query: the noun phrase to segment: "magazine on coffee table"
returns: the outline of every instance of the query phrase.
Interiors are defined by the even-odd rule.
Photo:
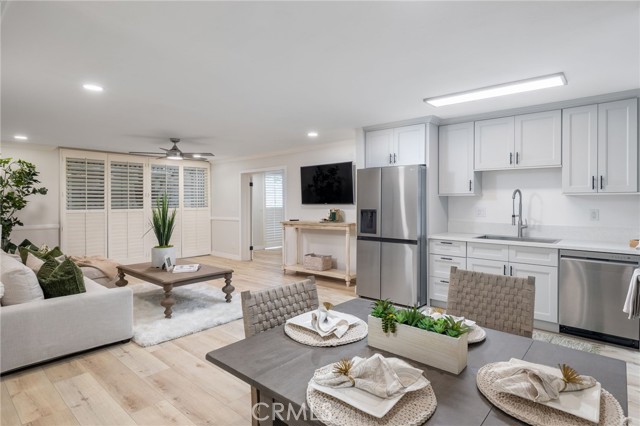
[[[180,273],[195,272],[199,270],[200,266],[199,264],[187,264],[185,265],[175,265],[172,272],[175,273]]]

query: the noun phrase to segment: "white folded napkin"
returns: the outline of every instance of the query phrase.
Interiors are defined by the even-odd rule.
[[[546,402],[552,400],[558,399],[560,392],[576,391],[589,388],[596,385],[596,381],[593,377],[580,375],[579,378],[580,383],[566,383],[562,377],[544,372],[539,369],[507,362],[496,364],[493,370],[500,378],[494,382],[493,386],[499,391],[511,394],[536,402]]]
[[[628,319],[635,319],[640,318],[640,268],[634,269],[634,271],[630,281],[628,291],[623,308],[623,312],[629,314]]]
[[[312,313],[312,318],[311,323],[316,332],[321,336],[324,337],[334,334],[337,338],[341,338],[348,330],[349,326],[349,322],[332,311],[327,310],[324,306],[320,306],[317,311]]]
[[[356,387],[384,399],[391,398],[405,393],[410,390],[416,390],[415,385],[418,380],[423,380],[426,387],[429,383],[422,375],[423,371],[415,368],[397,358],[385,358],[379,354],[375,354],[369,358],[354,357],[351,361],[352,365],[348,375],[343,374],[334,370],[328,373],[322,373],[318,369],[312,380],[318,384],[324,386],[337,388]],[[398,375],[397,370],[402,370],[402,374]]]

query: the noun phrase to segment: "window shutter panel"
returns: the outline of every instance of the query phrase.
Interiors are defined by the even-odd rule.
[[[281,223],[284,218],[283,193],[283,171],[275,171],[273,172],[265,172],[264,178],[265,204],[264,216],[265,220],[264,232],[265,248],[276,248],[282,246],[282,227]]]
[[[180,183],[178,166],[156,165],[151,165],[151,187],[152,207],[156,207],[157,201],[165,192],[167,195],[170,208],[179,208],[179,189]]]
[[[204,208],[208,206],[207,201],[207,169],[195,167],[184,167],[184,207],[189,208]]]
[[[67,210],[104,210],[105,206],[105,162],[101,160],[70,158],[66,158],[66,206]]]

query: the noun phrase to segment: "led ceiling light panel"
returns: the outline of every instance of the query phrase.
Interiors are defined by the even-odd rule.
[[[567,81],[563,73],[554,74],[492,86],[446,95],[429,98],[425,98],[424,102],[428,103],[433,106],[437,107],[467,102],[496,97],[559,86],[566,85]]]

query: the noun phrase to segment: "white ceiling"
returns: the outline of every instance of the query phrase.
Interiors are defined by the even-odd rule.
[[[184,137],[183,150],[213,151],[219,158],[260,153],[354,138],[354,128],[427,115],[446,118],[640,88],[640,2],[178,2],[55,2],[12,2],[3,10],[1,34],[2,140],[11,140],[16,132],[29,135],[31,143],[120,151],[148,151],[160,145],[168,147],[168,136]],[[564,71],[569,86],[437,109],[422,102],[422,98]],[[85,92],[80,85],[93,81],[106,87],[102,94]],[[317,130],[321,136],[312,142],[305,135],[310,130]]]

